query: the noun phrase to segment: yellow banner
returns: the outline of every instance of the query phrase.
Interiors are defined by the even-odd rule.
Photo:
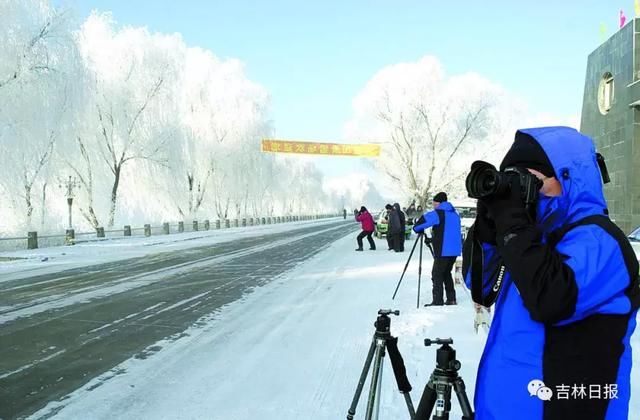
[[[350,144],[328,143],[305,142],[299,141],[290,141],[270,139],[262,139],[262,151],[273,153],[288,153],[318,155],[349,156],[364,157],[378,157],[380,154],[380,145],[372,144]]]

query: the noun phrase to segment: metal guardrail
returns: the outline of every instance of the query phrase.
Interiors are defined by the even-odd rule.
[[[246,227],[324,219],[332,217],[342,217],[342,214],[331,214],[327,215],[298,215],[261,217],[232,219],[204,220],[193,220],[189,222],[180,222],[164,223],[160,226],[148,224],[142,227],[132,227],[126,224],[123,229],[114,229],[106,230],[99,228],[93,232],[76,232],[67,230],[67,234],[50,234],[40,235],[36,232],[29,232],[27,236],[21,237],[0,237],[0,251],[5,252],[76,244],[78,243],[95,242],[133,237],[155,236],[179,233],[188,233],[200,231],[220,230],[237,227]]]

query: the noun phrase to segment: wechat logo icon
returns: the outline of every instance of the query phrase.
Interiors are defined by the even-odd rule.
[[[549,401],[553,396],[553,391],[549,388],[545,386],[544,382],[538,379],[533,379],[535,380],[530,381],[527,387],[530,396],[534,396],[538,398],[543,401]]]

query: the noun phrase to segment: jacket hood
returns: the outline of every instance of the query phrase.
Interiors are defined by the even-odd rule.
[[[453,206],[450,202],[446,201],[445,202],[441,202],[437,209],[438,210],[442,210],[448,212],[455,211],[454,207]]]
[[[555,175],[562,185],[562,193],[560,197],[550,198],[541,195],[538,204],[538,223],[542,223],[546,232],[561,225],[574,222],[588,216],[599,214],[606,214],[606,201],[604,197],[602,180],[600,170],[597,163],[595,147],[592,139],[569,127],[556,126],[525,129],[517,130],[515,142],[521,134],[528,135],[538,142],[545,152],[554,169]]]

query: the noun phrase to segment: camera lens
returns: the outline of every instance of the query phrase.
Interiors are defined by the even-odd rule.
[[[500,175],[493,165],[482,161],[477,161],[473,163],[470,172],[466,179],[466,187],[469,197],[474,198],[483,198],[495,194],[498,190],[500,186]]]

